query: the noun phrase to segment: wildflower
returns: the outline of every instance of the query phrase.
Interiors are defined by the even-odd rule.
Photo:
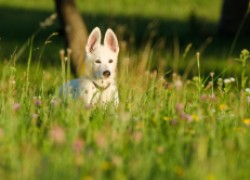
[[[81,138],[77,138],[74,143],[73,146],[74,151],[76,152],[80,152],[84,147],[84,142]]]
[[[208,95],[204,94],[201,94],[200,99],[201,101],[206,102],[208,99]]]
[[[196,122],[198,122],[200,119],[198,115],[194,114],[192,114],[192,119]]]
[[[247,49],[243,49],[241,52],[242,56],[247,56],[248,58],[249,54],[249,51]]]
[[[177,115],[178,115],[180,119],[185,120],[188,122],[191,122],[193,120],[192,115],[188,114],[184,112],[184,105],[179,103],[178,105],[177,103],[175,110],[176,108]]]
[[[67,55],[70,56],[72,52],[73,51],[69,48],[67,48]]]
[[[218,82],[217,80],[218,83],[222,83],[223,79],[222,81],[222,78],[218,78]]]
[[[246,88],[245,91],[246,93],[250,93],[250,88]]]
[[[242,121],[244,124],[249,126],[250,124],[250,118],[245,118],[247,119],[243,119]]]
[[[188,114],[184,114],[183,118],[184,116],[183,120],[184,119],[188,122],[192,122],[193,118],[192,115]]]
[[[33,101],[36,106],[40,107],[42,104],[41,96],[35,96],[34,98],[33,96]]]
[[[224,83],[226,84],[230,84],[231,82],[231,80],[229,79],[224,79]]]
[[[184,111],[184,105],[180,103],[179,103],[177,104],[176,105],[175,110],[179,113]]]
[[[133,140],[137,143],[141,142],[141,141],[143,137],[143,136],[142,132],[138,131],[134,133],[133,136]]]
[[[229,107],[225,104],[220,104],[219,107],[220,110],[223,111],[227,110],[228,108]]]
[[[181,80],[176,80],[174,83],[175,88],[177,89],[181,89],[183,86],[183,84]]]
[[[64,61],[65,53],[64,49],[61,49],[59,52],[60,58],[63,63]]]
[[[232,78],[229,78],[231,82],[235,82],[235,78],[231,77]]]
[[[49,136],[52,141],[57,144],[63,144],[65,141],[65,133],[63,128],[57,125],[55,125],[49,132]]]
[[[180,76],[179,76],[175,73],[174,72],[172,76],[173,82],[174,87],[178,90],[182,88],[183,86],[183,82],[181,80]]]
[[[224,83],[227,84],[229,84],[235,82],[235,78],[231,77],[231,78],[224,79]]]
[[[14,103],[13,105],[13,109],[16,111],[18,111],[20,108],[22,106],[18,103]]]
[[[214,77],[214,72],[211,72],[210,75],[212,77]]]

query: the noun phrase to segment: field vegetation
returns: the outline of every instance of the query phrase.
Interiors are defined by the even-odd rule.
[[[118,81],[121,100],[118,109],[108,105],[106,109],[99,106],[87,110],[81,101],[69,98],[65,101],[58,96],[58,89],[65,79],[71,80],[69,68],[64,69],[65,58],[60,59],[59,52],[65,46],[58,29],[58,22],[50,17],[54,9],[52,1],[34,0],[23,1],[19,0],[8,1],[0,0],[0,59],[0,173],[0,177],[7,179],[200,179],[248,179],[250,163],[250,121],[249,48],[248,38],[224,38],[217,36],[216,27],[220,15],[221,1],[211,0],[141,1],[124,0],[105,2],[95,1],[77,1],[89,31],[96,26],[100,26],[103,31],[108,27],[112,27],[117,34],[120,44],[120,51],[118,73]]]

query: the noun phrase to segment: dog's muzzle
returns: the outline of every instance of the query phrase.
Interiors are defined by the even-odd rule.
[[[103,72],[103,76],[106,78],[108,78],[111,74],[111,72],[107,70]]]

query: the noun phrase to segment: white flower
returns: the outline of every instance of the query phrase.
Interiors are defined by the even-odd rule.
[[[227,84],[231,83],[231,80],[229,79],[224,79],[224,83]]]
[[[235,78],[231,77],[230,80],[231,82],[235,82]]]
[[[246,87],[245,92],[250,93],[250,88],[247,88]]]

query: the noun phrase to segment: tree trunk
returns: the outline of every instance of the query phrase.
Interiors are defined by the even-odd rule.
[[[71,49],[72,53],[71,54],[71,67],[72,71],[75,76],[79,76],[82,74],[83,70],[84,62],[85,50],[85,46],[87,37],[87,33],[85,25],[77,8],[74,0],[55,0],[56,9],[58,14],[59,19],[66,39],[67,47]]]

